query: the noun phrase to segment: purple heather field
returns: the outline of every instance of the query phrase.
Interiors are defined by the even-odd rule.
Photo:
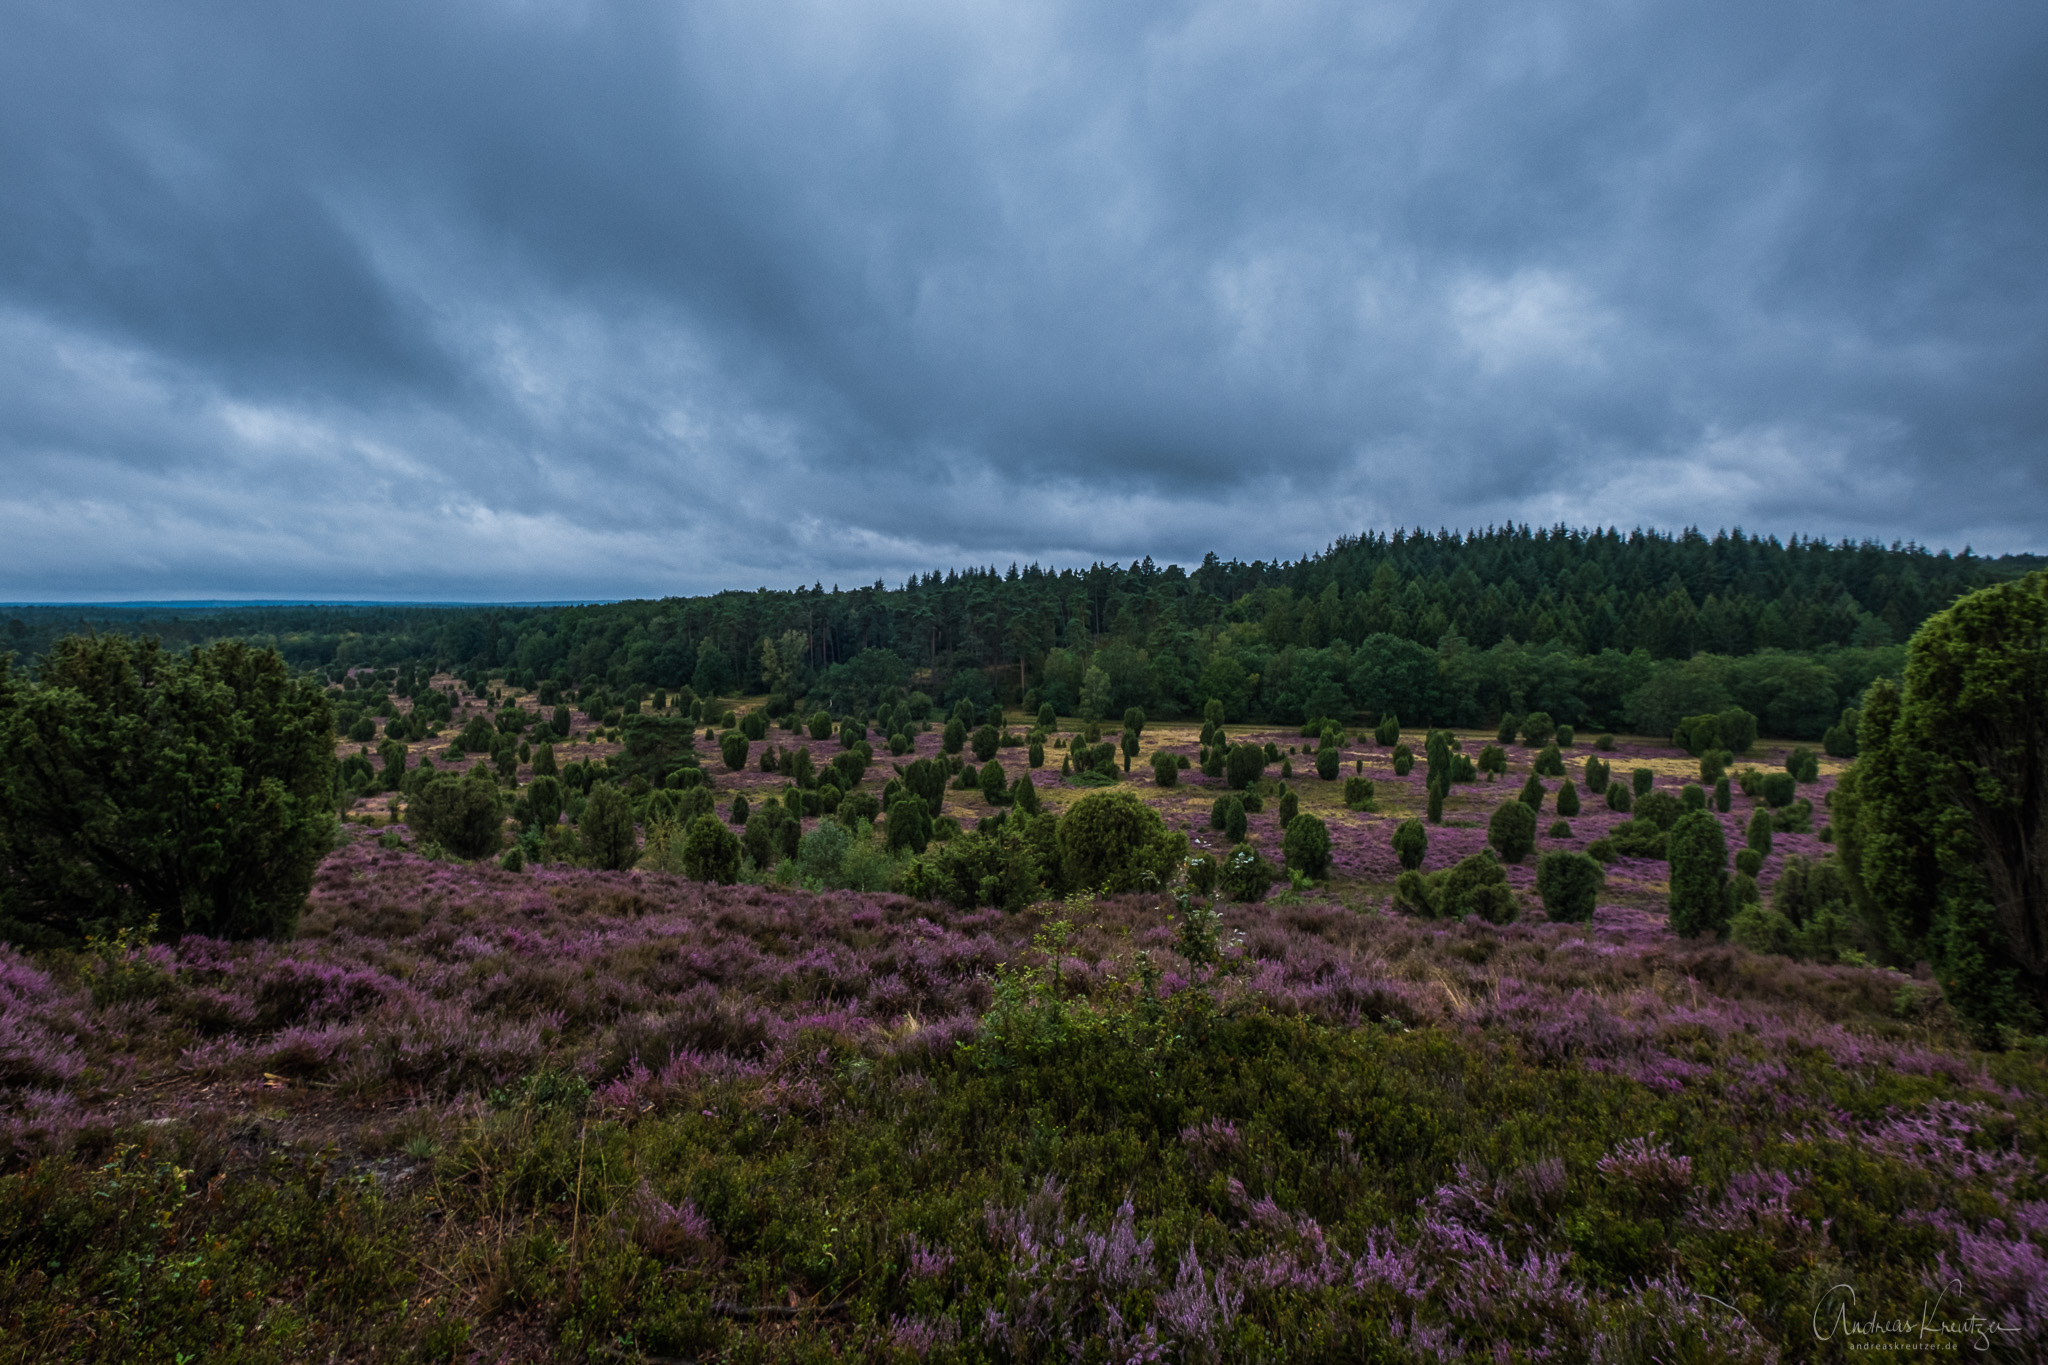
[[[294,940],[240,944],[192,937],[109,961],[37,960],[0,948],[0,1135],[17,1165],[156,1123],[217,1127],[264,1105],[285,1135],[359,1150],[361,1166],[383,1170],[363,1136],[482,1113],[480,1097],[546,1068],[582,1076],[606,1117],[694,1112],[714,1090],[766,1115],[814,1120],[840,1102],[820,1036],[894,1063],[908,1086],[977,1037],[1001,966],[1032,962],[1033,933],[1055,917],[1074,923],[1059,977],[1073,999],[1110,1000],[1130,992],[1134,954],[1150,954],[1167,998],[1201,983],[1221,1004],[1352,1029],[1430,1031],[1540,1067],[1578,1067],[1752,1126],[1761,1145],[1753,1168],[1709,1182],[1694,1175],[1684,1131],[1648,1132],[1613,1147],[1588,1176],[1667,1195],[1694,1229],[1732,1231],[1821,1268],[1843,1248],[1810,1199],[1817,1153],[1855,1152],[1912,1173],[1922,1258],[1910,1274],[1932,1294],[1951,1285],[2011,1329],[1997,1344],[2032,1352],[2048,1341],[2048,1202],[2029,1134],[2042,1122],[2036,1072],[1965,1046],[1924,981],[1874,968],[1812,965],[1671,935],[1662,918],[1663,862],[1617,863],[1591,924],[1549,924],[1534,894],[1534,857],[1508,871],[1523,912],[1513,924],[1418,920],[1391,909],[1392,828],[1423,808],[1423,766],[1397,779],[1387,749],[1353,744],[1338,782],[1320,782],[1301,753],[1292,789],[1332,827],[1334,876],[1309,893],[1221,906],[1225,964],[1212,974],[1181,957],[1170,897],[1143,894],[1042,905],[1022,914],[764,883],[714,887],[667,874],[440,862],[358,825],[325,861]],[[1600,1341],[1598,1325],[1647,1301],[1709,1360],[1781,1359],[1780,1348],[1730,1322],[1674,1274],[1628,1287],[1574,1280],[1566,1254],[1503,1233],[1509,1202],[1566,1179],[1563,1166],[1490,1176],[1461,1168],[1424,1209],[1345,1250],[1268,1195],[1240,1200],[1242,1249],[1209,1268],[1134,1231],[1129,1205],[1105,1228],[1060,1221],[1057,1181],[1027,1208],[988,1208],[982,1235],[1044,1321],[901,1317],[887,1327],[891,1348],[920,1357],[977,1330],[981,1342],[1059,1340],[1056,1309],[1080,1282],[1156,1291],[1154,1335],[1103,1338],[1195,1359],[1251,1295],[1348,1287],[1380,1296],[1414,1359],[1459,1359],[1506,1303],[1577,1325],[1557,1341]],[[1425,865],[1440,870],[1482,847],[1490,809],[1519,790],[1534,751],[1511,745],[1509,775],[1455,788]],[[1127,781],[1199,845],[1220,842],[1205,819],[1218,787],[1191,769],[1171,791],[1152,785],[1151,741],[1195,756],[1191,734],[1157,726]],[[1641,765],[1674,793],[1698,766],[1671,747],[1623,740],[1607,758],[1620,782]],[[1243,1170],[1238,1131],[1221,1119],[1181,1134],[1196,1172]],[[1945,1098],[1861,1113],[1841,1103],[1839,1087],[1905,1079]],[[716,1240],[701,1214],[650,1195],[641,1219],[678,1246]],[[1589,795],[1569,837],[1537,845],[1582,849],[1623,818]],[[939,1278],[969,1247],[916,1244],[905,1276]],[[1379,789],[1375,812],[1344,810],[1340,789],[1360,758]],[[1817,835],[1780,835],[1762,879],[1766,892],[1787,854],[1824,855]],[[783,786],[754,763],[716,778],[720,796]],[[1051,810],[1083,794],[1058,778],[1059,749],[1034,776]],[[1271,801],[1250,828],[1277,861],[1280,833]],[[1732,857],[1753,804],[1739,794],[1724,822]],[[978,794],[949,791],[947,809],[967,822],[987,811]],[[1822,821],[1834,766],[1804,788]],[[1297,733],[1241,731],[1231,737],[1300,746]],[[773,735],[826,761],[840,746]],[[1012,779],[1024,771],[1023,748],[1000,751]],[[1784,746],[1763,745],[1751,762],[1774,767]],[[1592,747],[1565,751],[1575,781]],[[1555,820],[1555,778],[1538,827]]]

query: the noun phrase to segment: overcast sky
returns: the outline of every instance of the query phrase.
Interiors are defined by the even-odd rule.
[[[962,564],[1294,556],[1361,529],[1531,521],[1879,537],[1991,552],[2048,546],[2048,6],[2004,3],[1316,3],[1110,4],[721,0],[632,4],[9,1],[0,25],[0,598],[578,598],[866,582]]]

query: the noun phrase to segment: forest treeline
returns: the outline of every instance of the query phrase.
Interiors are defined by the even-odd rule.
[[[576,606],[301,606],[198,610],[11,608],[7,644],[30,663],[57,637],[84,628],[156,635],[172,646],[232,637],[275,646],[293,666],[339,678],[355,667],[442,669],[613,690],[690,687],[702,695],[769,692],[851,714],[915,689],[941,703],[1044,700],[1063,714],[1189,715],[1220,698],[1232,718],[1282,723],[1393,710],[1411,722],[1486,725],[1503,711],[1543,710],[1570,723],[1664,733],[1682,717],[1738,704],[1758,715],[1769,733],[1817,739],[1874,679],[1898,674],[1905,641],[1924,619],[1970,589],[2013,579],[2044,562],[2037,556],[1980,557],[1905,545],[1699,534],[1512,526],[1475,533],[1372,532],[1295,561],[1224,561],[1211,553],[1194,571],[1142,561],[1072,570],[975,568],[914,576],[902,586],[806,587]]]

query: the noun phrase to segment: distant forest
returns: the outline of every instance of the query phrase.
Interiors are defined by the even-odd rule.
[[[1665,734],[1681,717],[1739,704],[1758,714],[1768,734],[1817,738],[1874,679],[1898,673],[1906,640],[1923,620],[1969,590],[2016,577],[2048,561],[1844,541],[1509,527],[1482,532],[1365,534],[1294,562],[1226,562],[1211,554],[1192,572],[1146,560],[1072,570],[972,568],[912,577],[906,584],[757,591],[580,606],[329,606],[186,608],[9,607],[5,646],[30,665],[58,636],[83,630],[152,634],[175,646],[231,637],[274,645],[293,666],[339,681],[365,669],[410,683],[429,669],[636,700],[656,688],[708,696],[767,692],[778,706],[857,714],[918,691],[938,702],[1050,703],[1062,715],[1117,716],[1133,705],[1161,717],[1196,714],[1215,697],[1231,719],[1280,724],[1398,714],[1409,724],[1491,725],[1501,713],[1544,710],[1564,723]]]

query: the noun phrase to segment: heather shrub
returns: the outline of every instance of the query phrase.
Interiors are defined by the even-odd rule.
[[[1523,717],[1518,726],[1524,746],[1540,748],[1550,745],[1556,734],[1556,724],[1549,713],[1538,710]]]
[[[1113,789],[1092,792],[1076,800],[1056,824],[1061,873],[1068,888],[1107,895],[1166,886],[1185,855],[1186,836],[1169,832],[1161,815],[1128,790]]]
[[[1611,810],[1627,814],[1633,807],[1632,788],[1626,785],[1610,782],[1607,786],[1605,792],[1606,803]]]
[[[1635,796],[1639,798],[1650,792],[1654,785],[1655,775],[1652,769],[1638,767],[1632,771],[1632,784]]]
[[[745,734],[735,729],[721,735],[719,742],[721,758],[728,771],[737,772],[745,768],[750,748],[750,742]]]
[[[1671,866],[1668,921],[1673,932],[1684,938],[1708,932],[1725,937],[1731,912],[1728,890],[1727,854],[1720,822],[1704,810],[1685,813],[1670,829],[1668,855]]]
[[[1783,772],[1771,772],[1763,775],[1760,786],[1762,800],[1769,807],[1775,809],[1789,805],[1796,797],[1796,784],[1792,774]]]
[[[621,870],[632,866],[639,856],[637,833],[630,803],[624,794],[609,782],[601,782],[593,786],[578,821],[579,838],[593,866],[611,870]]]
[[[1556,808],[1559,815],[1568,818],[1576,817],[1580,813],[1581,804],[1576,786],[1568,777],[1561,785],[1558,791]]]
[[[1290,869],[1297,869],[1309,877],[1319,879],[1327,874],[1331,860],[1331,840],[1326,823],[1314,814],[1288,814],[1283,806],[1284,832],[1282,850],[1285,865]]]
[[[1216,799],[1212,806],[1209,821],[1211,829],[1223,832],[1229,841],[1235,844],[1243,841],[1247,827],[1246,814],[1242,798],[1227,794]]]
[[[1668,832],[1685,813],[1687,808],[1668,792],[1653,791],[1635,801],[1633,813],[1637,821],[1653,825],[1659,829]]]
[[[1535,848],[1537,820],[1534,806],[1518,800],[1500,803],[1488,823],[1488,842],[1504,861],[1512,864],[1521,862]]]
[[[1563,922],[1586,922],[1592,919],[1598,895],[1604,887],[1605,870],[1599,861],[1585,854],[1566,851],[1549,851],[1538,858],[1536,883],[1546,914],[1551,920]]]
[[[1519,727],[1520,719],[1511,713],[1504,713],[1501,718],[1496,737],[1496,743],[1505,746],[1514,743]]]
[[[1376,785],[1373,779],[1360,776],[1346,777],[1344,791],[1344,802],[1347,808],[1358,811],[1365,811],[1374,808]]]
[[[1374,733],[1375,742],[1382,747],[1390,747],[1399,742],[1401,728],[1398,716],[1390,711],[1383,714],[1376,725]]]
[[[1392,753],[1392,764],[1395,774],[1400,777],[1406,777],[1412,771],[1414,764],[1414,756],[1412,750],[1404,743],[1397,743]]]
[[[1553,743],[1544,747],[1539,753],[1533,767],[1533,771],[1546,776],[1561,777],[1566,773],[1561,753],[1557,745]]]
[[[1256,847],[1247,843],[1240,843],[1233,848],[1220,870],[1218,880],[1220,890],[1233,902],[1254,903],[1263,900],[1278,879],[1278,872]]]
[[[1532,816],[1541,810],[1548,791],[1535,773],[1531,772],[1517,796],[1517,803],[1524,805],[1530,812]]]
[[[455,856],[475,860],[498,852],[504,809],[499,789],[489,770],[478,764],[461,777],[446,773],[436,775],[419,788],[406,809],[406,823],[424,839],[431,840]]]
[[[1335,780],[1341,769],[1341,752],[1335,745],[1326,743],[1319,747],[1315,756],[1315,767],[1318,778],[1326,782]]]
[[[1397,826],[1392,837],[1392,846],[1398,862],[1403,869],[1412,871],[1420,868],[1426,857],[1429,840],[1426,826],[1420,821],[1409,819]]]
[[[1176,756],[1164,750],[1155,750],[1151,759],[1155,783],[1158,787],[1171,787],[1177,785],[1179,766]]]

